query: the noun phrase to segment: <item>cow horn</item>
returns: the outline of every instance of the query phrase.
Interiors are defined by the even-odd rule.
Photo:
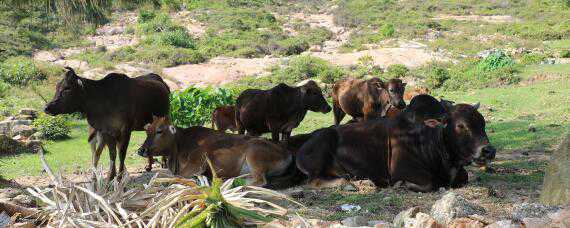
[[[475,103],[477,104],[472,105],[472,106],[474,110],[478,110],[480,106],[480,102]]]

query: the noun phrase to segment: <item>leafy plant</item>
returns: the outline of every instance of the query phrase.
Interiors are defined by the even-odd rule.
[[[500,50],[496,50],[482,60],[478,63],[477,68],[480,71],[487,71],[494,70],[505,67],[509,67],[514,65],[514,62],[512,58],[506,53],[502,50],[498,49]]]
[[[9,58],[4,62],[0,66],[0,79],[9,84],[19,86],[27,85],[30,81],[41,80],[45,79],[46,77],[38,68],[35,64],[34,61],[26,57],[20,56],[18,57],[13,57]]]
[[[326,83],[331,83],[343,77],[346,73],[343,69],[337,66],[334,66],[325,60],[320,58],[308,55],[302,55],[291,58],[287,66],[283,68],[278,68],[272,72],[275,80],[286,83],[291,84],[307,79],[319,79]]]
[[[182,91],[178,91],[171,93],[170,102],[171,119],[176,126],[185,127],[198,125],[202,125],[211,119],[211,114],[215,108],[224,105],[230,105],[235,102],[231,94],[228,90],[221,88],[210,88],[212,87],[204,88],[190,87]]]
[[[564,50],[560,51],[560,57],[563,58],[570,58],[570,50]]]
[[[0,98],[3,98],[7,93],[10,87],[9,84],[5,83],[1,81],[0,82]]]
[[[380,29],[379,33],[385,38],[389,38],[394,36],[395,34],[395,29],[393,24],[383,24],[380,28]]]
[[[386,77],[391,78],[398,78],[405,77],[409,72],[409,70],[405,65],[401,64],[393,64],[388,66],[385,73]]]
[[[428,88],[432,89],[439,88],[444,85],[445,81],[449,79],[451,77],[448,69],[447,68],[447,64],[436,63],[432,63],[428,65],[425,76],[426,80],[425,82],[428,87]]]
[[[545,60],[546,59],[546,55],[538,53],[529,53],[522,55],[522,57],[520,59],[520,64],[527,65],[539,64]]]
[[[68,138],[71,131],[69,122],[67,116],[63,115],[52,116],[46,115],[41,115],[31,124],[39,131],[43,138],[54,140],[58,140]]]

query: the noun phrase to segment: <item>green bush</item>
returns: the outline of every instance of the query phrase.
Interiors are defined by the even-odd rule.
[[[387,78],[399,78],[404,77],[409,74],[409,70],[405,65],[401,64],[392,64],[387,67],[385,74]]]
[[[394,36],[395,34],[395,29],[393,24],[385,24],[381,26],[379,33],[385,38],[389,38]]]
[[[560,57],[563,58],[570,58],[570,50],[562,50],[560,53]]]
[[[5,83],[1,81],[0,82],[0,98],[1,98],[5,97],[7,93],[10,88],[9,84]]]
[[[528,54],[524,54],[520,59],[520,63],[524,65],[530,65],[539,64],[545,60],[546,59],[546,55],[537,53],[526,53]]]
[[[200,51],[191,49],[179,48],[167,45],[141,45],[136,48],[132,47],[125,47],[117,50],[109,55],[113,61],[137,61],[149,64],[153,64],[165,67],[174,66],[184,64],[192,64],[204,62],[206,59],[204,55]]]
[[[235,100],[231,92],[228,90],[221,88],[202,88],[190,87],[182,91],[176,91],[170,94],[170,117],[175,125],[181,127],[186,127],[199,125],[203,125],[205,122],[210,121],[211,115],[214,109],[220,106],[234,104]]]
[[[11,85],[22,86],[27,85],[31,81],[42,80],[46,78],[46,75],[43,74],[36,65],[34,61],[27,57],[19,56],[17,57],[11,57],[1,64],[0,65],[0,79],[7,83]]]
[[[485,58],[480,61],[477,65],[478,70],[481,71],[490,71],[506,67],[510,67],[514,65],[514,62],[512,58],[507,54],[503,51],[499,49],[495,51]]]
[[[287,39],[278,42],[279,47],[280,45],[280,51],[278,52],[282,55],[286,56],[293,55],[297,55],[303,52],[309,48],[309,44],[305,39],[294,37]]]
[[[176,30],[174,31],[169,31],[157,33],[153,35],[146,37],[143,41],[144,44],[163,45],[168,45],[176,47],[195,49],[196,48],[196,44],[193,38],[184,30]]]
[[[280,82],[291,84],[304,80],[314,78],[319,79],[326,83],[331,83],[343,77],[346,73],[343,69],[337,66],[334,66],[325,60],[308,55],[302,55],[291,58],[287,66],[273,71],[273,78]]]
[[[71,130],[69,121],[67,116],[63,115],[52,116],[46,115],[40,115],[32,124],[44,138],[52,140],[58,140],[68,138]]]
[[[428,64],[425,74],[425,82],[428,87],[428,88],[433,89],[439,88],[443,86],[446,80],[450,79],[450,74],[447,68],[448,68],[447,64],[441,63],[430,63],[432,64]]]
[[[136,30],[138,34],[144,34],[153,35],[154,33],[165,32],[169,32],[181,30],[184,31],[183,27],[175,24],[167,13],[158,13],[141,10],[139,13],[139,18]]]

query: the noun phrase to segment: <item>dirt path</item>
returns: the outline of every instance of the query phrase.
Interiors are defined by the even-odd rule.
[[[488,16],[474,15],[455,15],[441,14],[432,19],[437,20],[447,20],[468,21],[481,21],[489,23],[509,23],[516,22],[516,19],[509,15],[492,15]]]

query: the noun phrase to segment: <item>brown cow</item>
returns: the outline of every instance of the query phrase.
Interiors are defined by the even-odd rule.
[[[342,170],[351,175],[358,178],[368,178],[379,187],[384,187],[401,181],[409,190],[426,192],[436,190],[440,187],[455,187],[462,186],[466,180],[466,173],[463,167],[474,161],[478,164],[485,163],[489,160],[494,158],[495,150],[489,143],[485,130],[485,122],[483,116],[477,111],[478,105],[459,104],[452,107],[448,107],[449,121],[445,128],[436,128],[430,127],[410,121],[412,112],[407,110],[401,113],[395,120],[381,119],[323,129],[304,144],[301,148],[296,159],[298,168],[307,175],[314,186],[323,180],[338,180],[339,175],[329,172],[334,163],[338,163]]]
[[[212,129],[216,129],[223,132],[227,130],[228,129],[233,132],[237,130],[235,117],[236,107],[233,105],[230,105],[226,106],[222,106],[218,107],[213,111],[211,119],[212,127]]]
[[[239,134],[244,134],[246,130],[248,135],[257,136],[267,132],[272,132],[272,141],[279,141],[279,134],[282,133],[282,139],[286,139],[290,136],[292,129],[296,128],[304,118],[308,110],[317,112],[328,113],[331,109],[325,99],[319,86],[313,81],[309,81],[305,84],[298,87],[291,87],[282,83],[269,90],[248,89],[242,92],[238,98],[236,104],[236,122]]]
[[[123,74],[112,73],[97,81],[79,77],[71,68],[67,68],[66,76],[56,85],[56,92],[53,100],[46,105],[45,112],[50,115],[67,114],[78,112],[85,115],[89,124],[96,130],[109,149],[110,155],[110,171],[108,175],[109,181],[116,176],[115,162],[118,148],[120,161],[119,173],[123,174],[125,170],[125,158],[132,130],[143,130],[144,125],[152,121],[152,116],[167,116],[169,111],[169,88],[159,75],[153,74],[144,75],[132,79]],[[94,153],[94,161],[96,157]]]
[[[424,94],[429,94],[430,90],[428,88],[424,87],[415,87],[411,90],[407,91],[405,91],[403,98],[406,100],[410,100],[414,98],[416,96]]]
[[[143,157],[152,156],[167,156],[169,168],[174,174],[189,178],[195,175],[211,175],[206,161],[206,157],[211,161],[218,176],[222,178],[228,178],[235,177],[250,171],[254,181],[251,185],[264,186],[267,182],[265,177],[283,173],[294,163],[291,154],[280,146],[264,139],[240,135],[230,134],[199,126],[183,129],[173,126],[167,118],[155,118],[153,122],[146,127],[147,138],[138,153]]]
[[[384,116],[391,106],[395,107],[402,110],[406,105],[402,97],[404,92],[406,83],[402,83],[401,79],[392,79],[386,84],[378,78],[373,78],[368,80],[354,79],[347,79],[336,82],[333,88],[332,96],[333,100],[334,123],[338,126],[346,114],[348,114],[357,120],[367,120],[377,118]]]

